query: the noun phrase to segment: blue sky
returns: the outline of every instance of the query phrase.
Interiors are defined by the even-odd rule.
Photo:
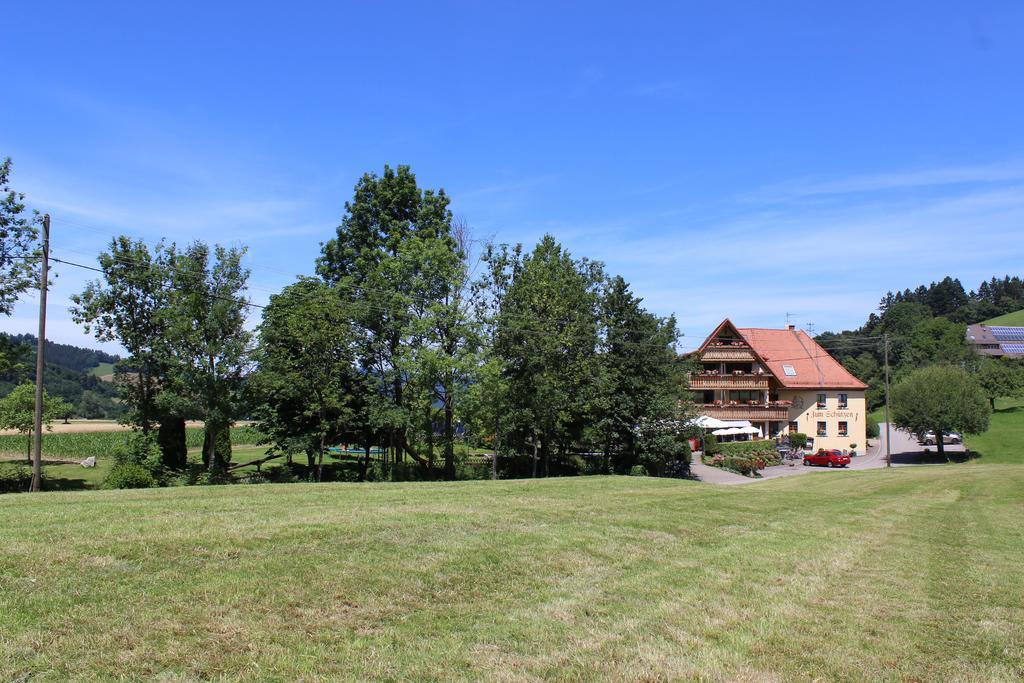
[[[247,244],[256,302],[311,268],[322,241],[330,238],[360,173],[407,162],[425,187],[444,187],[478,239],[531,243],[549,231],[577,255],[598,259],[626,277],[655,313],[676,313],[688,347],[695,345],[724,315],[745,326],[782,326],[787,312],[819,331],[859,325],[885,291],[955,275],[970,289],[992,274],[1021,273],[1024,243],[1024,4],[1017,2],[928,2],[840,3],[320,3],[19,3],[4,10],[5,97],[0,110],[0,154],[14,157],[13,183],[35,207],[52,215],[55,256],[92,262],[110,234]],[[80,289],[88,274],[62,266],[50,303],[50,337],[69,343],[90,342],[67,316],[67,296]],[[29,296],[1,326],[14,332],[35,331],[35,299]]]

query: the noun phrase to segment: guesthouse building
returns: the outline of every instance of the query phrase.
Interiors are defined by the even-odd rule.
[[[693,354],[698,368],[689,378],[701,415],[728,421],[748,421],[769,439],[797,431],[806,434],[811,448],[850,449],[852,443],[860,450],[866,446],[867,410],[865,395],[866,385],[856,378],[806,333],[791,326],[785,329],[739,328],[726,318]]]

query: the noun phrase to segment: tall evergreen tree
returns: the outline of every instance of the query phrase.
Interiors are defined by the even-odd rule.
[[[533,474],[537,474],[538,461],[543,464],[543,474],[549,475],[552,450],[565,450],[579,440],[601,397],[599,377],[604,370],[597,357],[599,304],[598,289],[603,277],[600,265],[584,260],[577,261],[548,234],[516,269],[498,318],[494,351],[502,357],[511,401],[519,406],[519,440],[528,442],[534,451]]]
[[[658,439],[656,448],[661,452],[647,452],[655,441],[642,438],[642,434],[651,433],[652,429],[640,430],[639,425],[661,424],[667,427],[674,424],[680,429],[692,412],[686,389],[686,369],[675,353],[673,346],[678,336],[674,316],[662,320],[642,308],[640,299],[633,295],[623,277],[615,276],[605,287],[601,300],[601,320],[603,331],[600,356],[603,372],[601,414],[597,421],[603,453],[611,456],[614,469],[625,474],[642,460],[659,461],[682,454],[663,452],[674,442],[670,439]],[[689,462],[683,462],[683,469],[688,470]]]

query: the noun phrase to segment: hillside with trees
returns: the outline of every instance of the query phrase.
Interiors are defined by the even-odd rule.
[[[45,355],[44,385],[49,393],[61,399],[70,407],[70,411],[60,417],[77,417],[93,419],[114,419],[123,412],[117,400],[117,391],[112,383],[103,381],[89,371],[103,363],[115,363],[120,360],[117,356],[101,351],[47,341]],[[6,396],[20,384],[35,381],[35,361],[37,338],[31,334],[9,335],[0,332],[0,344],[11,350],[7,354],[13,364],[0,377],[0,397]]]
[[[916,369],[938,364],[960,366],[975,375],[989,394],[1014,387],[1011,391],[997,396],[1015,396],[1024,382],[1024,365],[1018,361],[982,358],[972,353],[966,342],[966,326],[996,315],[1002,315],[1024,308],[1024,281],[1015,275],[983,281],[976,290],[966,292],[958,279],[946,277],[940,281],[899,292],[887,292],[879,303],[878,312],[870,313],[864,325],[855,330],[823,333],[815,338],[858,378],[869,384],[868,399],[870,409],[883,403],[884,346],[882,338],[887,335],[890,341],[889,358],[893,381],[898,381]]]

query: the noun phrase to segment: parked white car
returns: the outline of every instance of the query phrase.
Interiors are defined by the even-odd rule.
[[[953,432],[943,432],[943,444],[962,444],[962,437],[960,434]],[[924,434],[920,440],[920,443],[924,445],[936,445],[937,443],[935,433],[931,431]]]

